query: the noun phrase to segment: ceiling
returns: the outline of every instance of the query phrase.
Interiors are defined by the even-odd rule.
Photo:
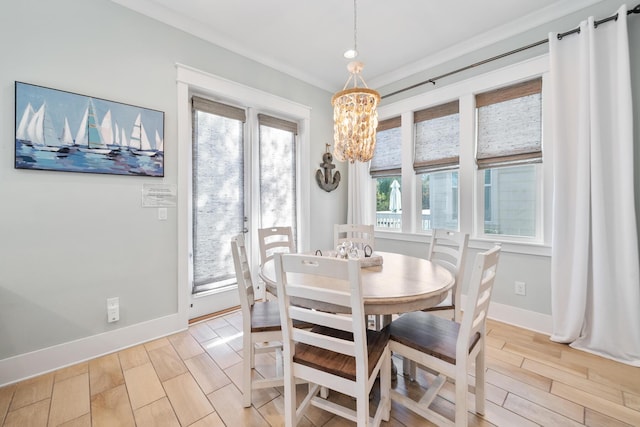
[[[346,65],[349,61],[342,56],[344,51],[354,46],[354,0],[113,0],[119,4],[329,91],[341,90],[348,77]],[[357,46],[359,53],[357,59],[365,64],[363,75],[369,87],[379,87],[504,39],[589,6],[602,0],[357,0]]]

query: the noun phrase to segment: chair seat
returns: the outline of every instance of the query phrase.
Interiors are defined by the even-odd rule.
[[[281,329],[280,312],[277,300],[271,301],[256,301],[251,309],[251,332],[257,332],[280,331]],[[299,321],[294,321],[294,326],[300,328],[311,328],[313,325]]]
[[[315,369],[320,369],[335,375],[354,381],[356,380],[356,371],[355,358],[339,353],[305,344],[298,343],[295,347],[295,354],[293,357],[294,362],[311,367]],[[367,346],[369,375],[370,377],[378,361],[383,354],[386,346],[389,340],[389,328],[388,327],[379,331],[367,330]],[[343,339],[353,340],[353,336],[350,332],[341,331],[326,327],[315,326],[311,329],[314,332]]]
[[[419,311],[405,314],[392,322],[389,327],[390,331],[390,339],[418,351],[443,360],[452,364],[456,364],[456,344],[460,328],[460,324],[450,320],[428,313]],[[480,338],[480,334],[476,333],[472,339],[469,348],[472,349]]]
[[[251,308],[251,331],[256,332],[277,331],[281,330],[280,315],[279,307],[277,301],[256,301]]]

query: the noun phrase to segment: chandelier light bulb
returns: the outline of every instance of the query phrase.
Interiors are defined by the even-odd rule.
[[[343,55],[345,59],[352,59],[357,57],[358,55],[358,54],[357,50],[353,49],[348,49],[350,50],[345,51]]]

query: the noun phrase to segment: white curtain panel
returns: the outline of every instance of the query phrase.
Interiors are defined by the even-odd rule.
[[[640,280],[634,200],[633,125],[626,4],[618,10],[619,19],[594,27],[593,16],[580,24],[580,32],[558,40],[555,32],[549,35],[552,90],[554,182],[551,280],[553,329],[552,340],[634,366],[640,366]]]
[[[374,206],[371,188],[371,177],[369,173],[369,162],[356,162],[348,164],[348,190],[347,213],[347,224],[374,224],[373,219],[372,210]]]

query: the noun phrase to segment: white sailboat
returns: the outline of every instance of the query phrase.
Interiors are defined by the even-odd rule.
[[[157,152],[163,152],[163,140],[160,136],[158,131],[156,129],[155,134],[155,145]]]
[[[31,141],[28,141],[27,128],[31,119],[35,113],[31,104],[29,102],[24,111],[18,126],[16,130],[16,139],[21,142],[27,145],[31,145]]]
[[[67,117],[65,117],[65,121],[63,131],[60,140],[63,146],[71,146],[75,143],[74,142],[69,125]]]
[[[76,135],[75,141],[75,145],[83,146],[87,146],[87,135],[86,128],[87,130],[88,112],[88,106],[85,111]]]
[[[44,151],[58,152],[62,150],[68,151],[68,148],[64,148],[60,146],[60,141],[57,136],[51,119],[49,115],[46,111],[46,103],[44,103],[32,117],[26,129],[27,138],[37,150]]]
[[[82,122],[78,132],[78,138],[76,138],[76,144],[81,152],[96,154],[109,154],[113,151],[104,144],[98,124],[92,99],[90,99]]]
[[[116,150],[120,150],[121,145],[120,136],[120,130],[119,126],[117,122],[115,122],[114,127],[115,128],[114,133],[114,147]]]
[[[124,128],[121,128],[120,130],[121,132],[120,145],[122,149],[129,149],[129,143],[127,142],[127,138],[126,133]]]
[[[156,155],[157,151],[152,148],[144,127],[141,121],[141,116],[139,113],[134,124],[131,137],[129,143],[130,149],[132,153],[138,155],[151,157]]]
[[[108,110],[103,119],[100,126],[100,133],[102,140],[103,144],[108,145],[106,146],[112,145],[114,141],[114,137],[113,133],[111,115],[111,110]]]

